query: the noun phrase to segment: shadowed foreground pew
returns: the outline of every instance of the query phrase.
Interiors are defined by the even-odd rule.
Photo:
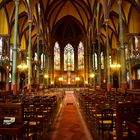
[[[27,122],[23,121],[23,107],[21,103],[1,103],[0,106],[0,115],[1,113],[0,118],[0,139],[3,140],[8,140],[12,139],[17,140],[15,139],[20,140],[21,140],[26,137],[27,139],[28,135],[27,137],[28,134],[26,130],[27,126]],[[5,124],[3,123],[4,119],[4,117],[15,117],[15,122],[14,122],[10,124]]]
[[[127,128],[128,134],[128,138],[131,140],[139,140],[140,138],[140,120],[139,122],[140,116],[140,102],[127,102],[125,103],[119,103],[117,106],[117,111],[116,128],[117,136],[117,140],[123,140],[123,133],[125,129],[125,132]]]

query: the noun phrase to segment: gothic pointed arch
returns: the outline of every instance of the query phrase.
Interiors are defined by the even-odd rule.
[[[60,70],[60,47],[58,43],[59,42],[55,42],[54,49],[54,70]]]
[[[74,49],[70,43],[68,43],[64,49],[64,71],[74,71]]]

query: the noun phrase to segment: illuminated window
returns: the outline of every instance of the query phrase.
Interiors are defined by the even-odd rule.
[[[140,69],[138,69],[137,72],[137,79],[140,80]]]
[[[78,48],[78,68],[79,70],[83,70],[84,68],[84,49],[83,44],[84,43],[80,42]]]
[[[98,60],[96,52],[95,54],[95,68],[97,71],[98,66],[97,68],[98,62]]]
[[[13,46],[14,45],[10,45],[10,61],[14,60],[13,59],[13,48],[12,50]]]
[[[68,43],[64,49],[64,71],[74,71],[74,50],[71,44]]]
[[[110,55],[109,57],[110,67],[112,64],[112,59]]]
[[[60,48],[58,42],[56,42],[54,48],[54,70],[60,70]]]
[[[45,56],[42,52],[41,57],[41,70],[43,70],[44,66],[44,65],[45,61],[44,63],[45,59],[44,60]]]
[[[37,61],[38,59],[37,53],[35,51],[34,61]]]
[[[38,56],[36,52],[35,51],[34,61],[38,61]],[[35,64],[35,66],[35,71],[37,68]]]
[[[104,59],[103,52],[101,52],[101,69],[104,69]]]
[[[128,59],[129,56],[128,55],[128,47],[125,47],[125,56],[127,61]]]
[[[9,82],[11,82],[11,73],[9,73]]]
[[[139,42],[137,36],[135,36],[135,50],[138,50],[138,44]]]

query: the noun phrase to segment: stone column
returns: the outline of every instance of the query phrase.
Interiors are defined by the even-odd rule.
[[[15,16],[14,31],[14,40],[13,53],[13,57],[12,72],[12,84],[11,89],[13,90],[13,94],[16,94],[17,86],[16,80],[17,74],[17,36],[18,22],[18,16],[19,4],[19,0],[15,0],[15,5],[16,7],[15,12]]]
[[[106,45],[107,59],[107,64],[106,62],[107,66],[107,91],[109,92],[111,89],[111,81],[110,74],[111,76],[110,67],[110,57],[109,59],[110,54],[109,56],[110,52],[109,40],[108,29],[108,22],[107,21],[105,22],[106,26]]]
[[[43,79],[43,86],[44,88],[45,80],[44,76],[45,72],[45,50],[44,52],[45,48],[45,44],[44,41],[42,45],[43,47],[43,67],[42,71]]]
[[[92,82],[93,78],[92,80],[93,77],[91,77],[92,71],[93,73],[92,60],[92,51],[91,53],[92,50],[90,46],[89,48],[89,72],[90,84],[92,87]]]
[[[94,86],[93,84],[95,90],[96,88],[96,82],[95,77],[96,77],[95,70],[95,42],[93,42],[93,72],[95,76],[94,76],[93,82]]]
[[[46,80],[46,86],[48,89],[48,54],[46,49],[45,58],[45,75],[47,75]],[[45,48],[47,48],[47,45],[45,45]]]
[[[101,52],[100,39],[100,34],[98,34],[98,85],[100,89],[101,87]]]
[[[20,70],[19,69],[17,70],[17,76],[16,76],[16,79],[17,79],[17,91],[19,91],[20,90]],[[20,62],[22,62],[22,58],[21,58],[21,52],[19,53],[19,52],[17,53],[17,63],[19,65]],[[17,48],[21,48],[19,47],[19,42],[18,41]],[[21,59],[21,61],[20,60]],[[19,41],[19,40],[18,40]]]
[[[84,67],[84,71],[85,75],[84,78],[85,76],[84,81],[84,85],[87,84],[88,84],[88,67],[89,69],[88,61],[89,63],[88,58],[88,53],[87,49],[88,51],[88,46],[87,39],[86,39],[85,43],[85,47],[84,58],[85,62],[84,65],[85,63]]]
[[[78,55],[78,46],[75,45],[74,48],[74,68],[75,72],[77,75],[78,77],[78,58],[79,60]]]
[[[36,81],[38,86],[39,86],[40,78],[40,55],[39,57],[40,53],[40,48],[39,47],[40,43],[39,45],[40,38],[38,34],[37,36],[37,59],[36,72]]]
[[[129,89],[132,89],[132,76],[131,63],[131,57],[130,59],[131,53],[131,41],[132,39],[130,37],[128,44],[128,58],[129,58],[128,62],[129,74],[130,81],[129,82]]]
[[[117,45],[117,64],[120,64],[120,46],[118,42]],[[118,68],[118,83],[120,89],[120,68]]]
[[[121,55],[122,56],[121,59],[122,60],[121,63],[122,61],[121,66],[121,72],[122,70],[121,77],[121,87],[124,92],[126,89],[126,67],[125,52],[124,42],[124,38],[123,34],[124,36],[123,28],[122,13],[122,0],[118,0],[119,14],[119,27],[120,27],[119,31],[120,29],[119,33],[120,31],[119,38],[120,43]]]
[[[29,39],[28,52],[28,89],[30,93],[32,89],[31,90],[32,78],[32,39],[31,41],[32,37],[32,33],[31,35],[32,31],[32,22],[33,21],[29,20]]]
[[[9,91],[9,75],[10,61],[10,36],[8,36],[7,39],[7,55],[9,62],[6,67],[6,91]]]

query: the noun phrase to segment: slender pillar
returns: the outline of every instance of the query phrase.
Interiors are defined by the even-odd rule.
[[[74,53],[75,51],[74,56],[74,68],[77,75],[78,77],[78,46],[75,45],[74,48]]]
[[[100,34],[98,34],[98,85],[100,89],[101,87],[101,52],[100,39]]]
[[[42,82],[44,88],[45,80],[44,76],[45,72],[45,54],[44,50],[45,44],[44,41],[42,45],[43,47],[43,70],[42,68],[43,81]]]
[[[55,82],[54,77],[54,54],[52,49],[51,54],[52,52],[51,57],[51,63],[50,61],[51,67],[51,84],[54,85],[54,80]]]
[[[117,64],[120,64],[120,47],[118,42],[117,45]],[[118,68],[118,83],[120,89],[120,68]]]
[[[128,46],[128,54],[129,58],[128,62],[129,74],[129,89],[132,89],[132,76],[131,63],[131,57],[130,59],[131,51],[131,39],[129,39]]]
[[[47,54],[48,52],[48,78],[49,76],[48,81],[48,87],[49,85],[51,80],[50,69],[50,52],[48,50]]]
[[[7,42],[7,56],[9,59],[8,58],[9,62],[6,67],[6,91],[9,91],[9,74],[10,60],[10,37],[8,35]]]
[[[95,75],[93,79],[93,84],[95,90],[96,88],[96,83],[95,76],[96,78],[95,69],[95,42],[93,42],[93,71],[94,75]]]
[[[107,91],[110,91],[111,89],[111,81],[110,74],[111,76],[110,69],[110,60],[109,55],[110,51],[109,44],[108,31],[108,22],[106,21],[105,25],[106,23],[106,45],[107,59]]]
[[[45,74],[47,75],[46,80],[46,86],[48,89],[48,54],[46,50],[45,59]],[[47,49],[47,46],[46,47]]]
[[[88,48],[88,43],[86,38],[86,44],[85,53],[84,57],[85,55],[85,79],[84,83],[87,84],[88,84],[88,67],[89,69],[88,61],[89,63],[88,58],[88,53],[87,55],[88,51],[87,52]]]
[[[92,87],[92,83],[93,77],[91,75],[93,70],[91,69],[93,69],[92,64],[92,53],[90,48],[89,50],[89,74],[90,80],[90,84]]]
[[[121,80],[122,81],[121,86],[122,90],[125,91],[126,89],[126,67],[125,54],[124,39],[123,34],[124,36],[123,28],[122,13],[122,0],[118,0],[119,14],[119,25],[120,29],[119,34],[120,32],[119,37],[121,52],[121,57],[122,55],[121,60],[122,60],[121,67],[122,69],[121,70],[122,72],[121,77],[122,75]]]
[[[107,81],[107,66],[108,68],[107,63],[107,57],[105,53],[104,55],[104,71],[103,69],[104,77],[103,82],[106,83]]]
[[[39,44],[39,38],[40,40],[39,35],[37,35],[37,63],[38,61],[36,68],[37,68],[36,71],[36,80],[38,87],[39,85],[39,80],[40,82],[39,78],[40,79],[39,75],[40,69],[40,58],[39,60],[40,56],[39,58],[40,53]]]
[[[15,16],[14,31],[14,40],[13,53],[13,57],[12,72],[12,86],[11,87],[13,91],[13,94],[16,94],[17,86],[16,81],[17,67],[17,36],[18,22],[18,16],[19,4],[19,0],[15,0],[15,5],[16,7],[15,12]]]
[[[31,39],[32,35],[31,32],[32,34],[32,22],[33,21],[29,20],[29,39],[28,52],[28,89],[30,93],[31,91],[31,85],[32,83],[31,84],[32,80],[32,43]]]
[[[17,70],[17,76],[16,74],[17,84],[17,91],[21,90],[20,89],[20,72],[21,71]],[[17,53],[17,63],[18,65],[20,61],[19,57],[20,59],[19,54],[20,53]],[[17,42],[18,44],[17,43],[17,48],[19,48],[19,42]]]

